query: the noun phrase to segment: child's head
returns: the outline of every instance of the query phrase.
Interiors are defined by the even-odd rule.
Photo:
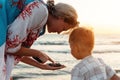
[[[92,30],[93,29],[82,27],[77,27],[79,28],[75,28],[71,33],[69,39],[70,46],[71,50],[71,54],[77,59],[81,59],[87,56],[91,55],[92,50],[94,46],[94,34]]]

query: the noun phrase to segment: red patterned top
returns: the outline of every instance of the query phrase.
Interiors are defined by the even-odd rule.
[[[22,44],[24,43],[25,46],[31,46],[36,39],[37,39],[40,32],[40,31],[45,24],[47,20],[48,16],[48,12],[46,6],[39,1],[35,1],[26,6],[22,13],[21,13],[13,23],[9,25],[7,37],[6,52],[13,53],[19,50],[20,49]]]

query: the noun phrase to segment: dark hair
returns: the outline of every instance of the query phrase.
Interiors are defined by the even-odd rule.
[[[47,6],[49,14],[53,15],[54,11],[55,13],[54,1],[55,0],[50,0],[52,1],[48,0],[47,2]]]

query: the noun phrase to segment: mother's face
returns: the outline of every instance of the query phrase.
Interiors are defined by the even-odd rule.
[[[61,18],[57,19],[50,19],[52,20],[48,22],[50,23],[46,26],[48,26],[48,31],[49,33],[54,32],[58,33],[58,34],[62,32],[62,31],[66,31],[71,28],[71,25],[67,24],[69,23],[63,22],[65,21]]]

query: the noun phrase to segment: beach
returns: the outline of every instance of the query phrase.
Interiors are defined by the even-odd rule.
[[[13,74],[12,74],[14,78],[14,80],[70,80],[70,72],[73,66],[79,62],[80,61],[75,60],[70,54],[47,54],[49,55],[55,60],[60,63],[65,65],[67,67],[60,70],[51,71],[47,70],[42,70],[28,65],[21,63],[18,64],[13,71]],[[110,53],[106,54],[94,54],[93,56],[101,58],[109,65],[114,69],[118,71],[117,74],[120,75],[120,66],[119,68],[120,64],[119,60],[120,58],[119,53],[113,54],[115,53],[109,54]]]
[[[66,67],[62,69],[58,70],[56,70],[52,71],[39,69],[32,66],[30,66],[21,62],[17,65],[15,67],[13,70],[12,75],[14,80],[70,80],[70,74],[71,70],[79,61],[74,58],[73,57],[70,53],[70,49],[68,41],[68,36],[64,35],[59,35],[55,34],[49,35],[48,34],[43,36],[38,39],[37,40],[31,48],[43,51],[44,52],[49,55],[52,59],[59,63],[64,64]],[[109,35],[102,35],[98,36],[97,36],[95,40],[95,46],[93,52],[93,56],[101,58],[104,60],[106,64],[110,65],[114,70],[116,70],[118,75],[120,75],[120,60],[119,62],[120,56],[120,37],[117,35],[107,36]]]

